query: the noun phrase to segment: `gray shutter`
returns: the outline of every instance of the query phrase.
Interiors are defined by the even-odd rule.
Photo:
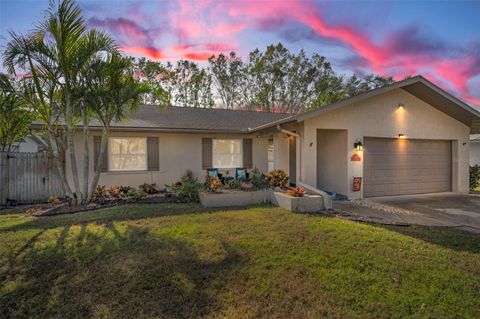
[[[246,168],[253,168],[253,161],[252,156],[253,158],[252,149],[252,139],[248,138],[244,138],[243,141],[243,167]]]
[[[205,169],[212,168],[212,163],[213,147],[212,138],[202,138],[202,168]]]
[[[96,167],[101,148],[101,143],[102,137],[100,136],[94,136],[94,169]],[[102,172],[104,172],[108,170],[108,147],[107,145],[107,150],[105,151],[102,163],[100,170]]]
[[[158,171],[159,169],[159,137],[147,137],[147,167],[149,171]]]

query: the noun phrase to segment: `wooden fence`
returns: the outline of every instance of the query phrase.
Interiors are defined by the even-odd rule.
[[[54,162],[52,156],[47,153],[12,153],[0,152],[0,205],[11,204],[24,204],[42,202],[46,202],[49,196],[62,196],[64,194],[60,180],[55,171]]]

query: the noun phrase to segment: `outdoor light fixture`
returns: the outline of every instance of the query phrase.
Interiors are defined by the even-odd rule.
[[[405,138],[405,134],[401,133],[397,135],[399,136],[397,137],[401,138]]]
[[[399,103],[398,108],[400,110],[401,110],[405,109],[405,105],[403,103]]]
[[[363,145],[361,141],[359,140],[358,140],[354,143],[354,147],[358,150],[356,151],[362,151],[363,149]]]

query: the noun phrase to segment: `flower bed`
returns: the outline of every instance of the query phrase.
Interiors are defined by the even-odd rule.
[[[245,206],[265,203],[269,202],[276,206],[295,212],[308,212],[313,213],[321,211],[325,209],[323,202],[323,197],[320,195],[312,195],[306,194],[301,197],[294,197],[281,190],[277,190],[265,189],[266,190],[246,191],[225,191],[212,193],[210,192],[200,192],[200,201],[203,207],[222,207]]]
[[[294,212],[300,212],[304,213],[307,212],[312,213],[319,212],[325,209],[323,201],[323,197],[320,195],[315,195],[305,194],[300,197],[295,197],[291,196],[285,192],[281,191],[271,191],[269,199],[272,204],[291,211]]]

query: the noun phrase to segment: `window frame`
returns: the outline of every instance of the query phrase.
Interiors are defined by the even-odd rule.
[[[148,171],[148,144],[147,137],[122,136],[114,136],[108,138],[108,145],[107,149],[108,161],[108,171],[111,172],[137,172]],[[144,140],[145,146],[144,159],[145,157],[144,163],[144,167],[142,168],[134,169],[128,168],[130,169],[113,169],[111,163],[113,157],[112,156],[111,149],[112,143],[113,142],[110,141],[114,139],[140,139]],[[112,154],[115,155],[138,155],[139,153],[137,154]]]
[[[244,162],[243,156],[244,152],[243,147],[243,139],[241,138],[213,138],[212,141],[212,164],[213,168],[226,169],[243,168]],[[231,165],[227,166],[223,165],[222,166],[218,166],[216,165],[215,156],[215,143],[219,141],[237,141],[239,144],[240,153],[239,151],[240,161],[240,166]]]

